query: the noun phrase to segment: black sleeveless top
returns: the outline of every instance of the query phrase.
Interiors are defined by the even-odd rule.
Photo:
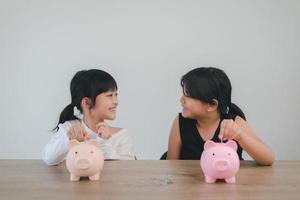
[[[193,119],[184,118],[180,112],[179,115],[179,126],[180,130],[181,144],[180,159],[183,160],[200,160],[201,155],[204,149],[204,144],[205,142],[200,135],[196,126],[196,121],[197,120]],[[221,142],[219,138],[218,137],[220,129],[220,123],[212,139],[211,140],[215,142]],[[240,160],[243,160],[242,156],[242,152],[243,150],[237,142],[238,146],[237,152]],[[230,114],[225,118],[229,119],[233,119],[234,120],[237,115],[231,114]]]

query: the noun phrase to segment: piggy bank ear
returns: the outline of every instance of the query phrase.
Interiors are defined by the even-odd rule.
[[[98,148],[100,148],[100,143],[95,140],[90,140],[88,143],[97,147]]]
[[[70,141],[69,140],[69,145],[68,143],[69,149],[80,144],[77,140],[73,139]]]
[[[211,141],[213,140],[209,140],[205,142],[204,146],[204,150],[205,150],[214,146],[216,146],[215,142]]]
[[[236,151],[238,147],[236,142],[232,140],[229,140],[226,144],[226,146],[228,146],[234,150]]]

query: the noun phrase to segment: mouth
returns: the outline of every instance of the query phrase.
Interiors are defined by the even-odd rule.
[[[109,108],[109,111],[114,112],[116,112],[116,107],[111,107],[113,108]]]

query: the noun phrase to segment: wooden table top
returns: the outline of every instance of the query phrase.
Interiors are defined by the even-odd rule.
[[[64,163],[57,166],[47,166],[40,160],[0,160],[0,199],[7,200],[22,199],[49,199],[53,200],[58,199],[70,200],[83,199],[120,199],[124,200],[129,199],[170,199],[174,200],[193,199],[231,199],[284,199],[300,199],[300,161],[275,161],[274,165],[270,167],[258,166],[252,161],[242,161],[240,169],[236,177],[237,181],[236,184],[227,184],[224,182],[218,182],[214,184],[208,184],[204,182],[204,178],[198,161],[152,161],[148,160],[134,161],[105,161],[103,170],[102,170],[99,181],[90,181],[86,179],[76,182],[71,182],[69,175]]]

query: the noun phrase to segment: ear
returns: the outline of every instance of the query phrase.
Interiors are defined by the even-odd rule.
[[[88,143],[97,147],[98,148],[100,148],[100,143],[95,140],[90,140]]]
[[[215,99],[214,98],[210,104],[209,102],[208,111],[209,112],[214,111],[218,109],[218,104],[219,104],[217,100]]]
[[[215,142],[214,142],[211,140],[207,140],[204,145],[204,150],[208,149],[212,147],[216,146]]]
[[[68,147],[69,147],[70,150],[71,148],[80,144],[80,142],[79,142],[75,139],[71,139],[73,140],[69,141]]]
[[[235,141],[231,140],[227,141],[229,142],[226,142],[226,146],[228,146],[234,150],[236,151],[238,147],[237,143]]]
[[[81,101],[81,107],[84,108],[82,107],[87,108],[85,107],[90,108],[91,104],[91,102],[90,98],[86,97],[84,97]]]

